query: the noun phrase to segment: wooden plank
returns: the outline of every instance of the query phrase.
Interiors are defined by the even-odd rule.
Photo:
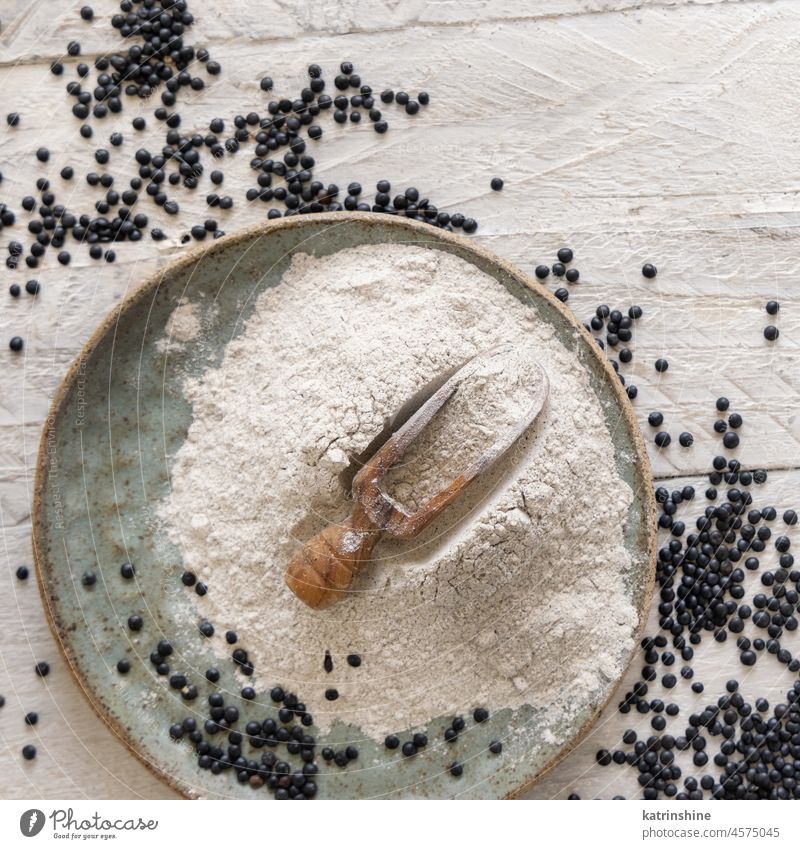
[[[367,187],[384,176],[401,188],[411,181],[443,208],[459,208],[482,221],[477,241],[530,271],[564,243],[574,247],[582,277],[568,300],[580,318],[588,318],[600,302],[623,308],[638,302],[646,312],[636,328],[634,363],[623,370],[639,388],[638,412],[662,409],[675,443],[652,457],[658,476],[699,474],[720,445],[712,430],[714,397],[725,393],[745,419],[739,456],[748,467],[800,466],[800,424],[797,420],[800,297],[797,225],[800,208],[796,143],[800,120],[793,107],[800,8],[790,0],[742,3],[639,3],[616,0],[542,0],[536,4],[467,2],[241,3],[198,9],[197,36],[223,64],[224,74],[181,109],[185,131],[204,128],[211,117],[264,108],[257,80],[270,72],[281,91],[299,88],[310,60],[332,70],[344,58],[354,59],[370,84],[431,91],[431,106],[416,118],[390,113],[391,132],[380,138],[367,127],[325,125],[325,141],[314,147],[320,179],[345,185],[356,177]],[[1,586],[13,603],[0,610],[3,644],[0,687],[8,702],[0,717],[3,796],[162,796],[169,792],[130,757],[93,716],[58,659],[33,585],[18,586],[12,570],[29,559],[30,489],[40,426],[59,378],[102,316],[147,275],[181,252],[181,235],[205,216],[206,179],[197,193],[177,195],[182,211],[172,219],[153,218],[169,235],[168,241],[121,245],[115,264],[93,263],[80,247],[66,269],[49,257],[39,270],[4,276],[5,283],[37,276],[43,288],[35,303],[25,294],[0,312],[0,341],[18,333],[27,339],[24,358],[2,352],[6,365],[0,374],[0,504],[7,563]],[[0,73],[7,106],[24,114],[20,128],[0,127],[0,199],[17,207],[45,169],[60,202],[85,212],[102,194],[82,181],[86,170],[102,171],[91,156],[115,128],[125,133],[125,147],[111,155],[119,189],[134,173],[129,154],[140,145],[161,146],[163,134],[148,110],[148,130],[132,131],[133,103],[119,117],[95,123],[95,138],[82,140],[62,89],[70,74],[55,79],[47,68],[72,37],[80,40],[88,56],[110,44],[105,26],[115,4],[95,2],[97,20],[88,27],[76,15],[80,4],[13,2],[0,33]],[[559,795],[574,787],[586,795],[634,794],[620,770],[592,767],[594,745],[608,745],[624,726],[611,713],[589,741],[535,792]],[[252,176],[246,151],[225,161],[225,191],[235,198],[236,210],[212,214],[226,230],[263,219],[267,208],[243,199]],[[33,733],[21,723],[22,712],[35,708],[43,714],[40,762],[24,765],[17,752]],[[789,507],[797,490],[797,472],[774,472],[757,497]],[[762,338],[764,300],[779,298],[781,339],[771,347]],[[46,655],[55,669],[46,686],[31,673],[32,663]],[[46,169],[39,167],[33,153],[42,139],[54,152]],[[656,281],[643,280],[640,265],[650,259],[660,267]],[[680,430],[693,431],[697,442],[689,451],[676,445]],[[64,164],[73,164],[79,177],[67,184],[57,175]],[[659,377],[651,365],[659,355],[670,359],[670,370]],[[506,178],[505,191],[493,194],[487,185],[494,174]],[[114,774],[113,779],[85,753],[85,741]],[[766,673],[752,680],[754,691],[771,686]],[[719,668],[736,668],[736,661],[719,654]],[[697,673],[703,678],[714,666],[703,659]]]
[[[227,5],[224,11],[203,4],[190,7],[196,19],[190,41],[202,47],[237,38],[268,44],[307,35],[326,36],[333,34],[374,33],[438,26],[469,27],[476,23],[489,24],[502,21],[525,22],[627,11],[635,13],[644,8],[671,8],[682,5],[723,5],[737,0],[538,0],[534,3],[505,0],[407,0],[401,3],[390,0],[343,0],[309,3],[301,1],[248,3],[240,1]],[[122,43],[110,25],[111,17],[120,10],[115,2],[94,3],[95,15],[90,25],[80,19],[79,5],[66,0],[56,3],[39,0],[9,0],[0,23],[0,62],[11,62],[43,59],[49,62],[64,56],[66,43],[73,39],[80,41],[87,53],[103,53],[118,48]]]

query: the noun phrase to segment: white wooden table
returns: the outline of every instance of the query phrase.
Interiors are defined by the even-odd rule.
[[[327,120],[316,175],[327,182],[392,180],[397,188],[413,183],[442,208],[463,210],[481,221],[477,241],[526,269],[550,261],[561,244],[573,246],[582,277],[569,298],[579,317],[587,319],[598,303],[644,306],[630,379],[639,386],[638,412],[662,409],[675,441],[653,460],[658,477],[683,480],[701,474],[720,445],[712,430],[714,397],[725,394],[745,419],[740,456],[746,467],[772,470],[756,502],[797,507],[800,421],[797,415],[800,308],[798,217],[800,210],[800,114],[798,108],[800,5],[792,0],[760,2],[625,0],[305,0],[209,0],[191,7],[198,20],[189,41],[209,47],[224,73],[189,105],[180,105],[185,125],[205,129],[210,118],[264,108],[258,80],[270,73],[279,92],[298,92],[310,61],[322,64],[330,78],[342,59],[351,59],[370,85],[430,91],[432,104],[416,118],[392,114],[389,134],[378,137],[368,125],[339,127]],[[4,797],[172,797],[91,712],[62,661],[49,632],[34,582],[14,579],[16,566],[30,562],[30,498],[39,432],[53,389],[99,319],[150,271],[181,253],[180,236],[205,216],[205,186],[192,197],[183,194],[181,215],[162,224],[170,239],[120,245],[116,264],[94,263],[77,247],[69,268],[59,267],[52,252],[35,275],[43,284],[39,298],[7,299],[0,314],[0,511],[5,559],[0,610],[0,690],[7,702],[0,712],[0,795]],[[80,0],[0,0],[0,84],[4,111],[22,112],[19,128],[0,127],[0,197],[16,209],[41,172],[33,152],[42,143],[54,152],[46,168],[61,202],[88,210],[99,195],[81,179],[114,128],[125,133],[125,146],[112,154],[113,173],[133,175],[132,151],[143,143],[162,143],[150,107],[147,131],[134,138],[132,101],[120,116],[96,122],[93,140],[80,139],[63,87],[72,74],[54,78],[47,69],[74,37],[90,58],[117,43],[108,22],[118,6],[110,0],[95,0],[92,26],[79,19]],[[629,724],[647,735],[650,717],[621,716],[610,708],[591,737],[529,794],[538,797],[637,795],[634,770],[594,764],[596,747],[612,747]],[[670,696],[688,713],[732,675],[742,680],[746,695],[782,695],[791,679],[770,657],[745,671],[730,642],[698,652],[695,677],[708,685],[701,700],[682,682]],[[226,191],[236,198],[236,210],[215,215],[226,231],[264,218],[265,207],[245,204],[249,154],[225,161]],[[763,340],[764,302],[780,299],[780,341],[771,346]],[[25,356],[14,355],[5,344],[16,333],[25,337]],[[43,681],[32,673],[36,660],[49,659],[53,672]],[[639,268],[650,259],[660,267],[656,282],[643,279]],[[29,741],[40,748],[36,762],[23,762],[19,749]],[[676,435],[685,428],[696,435],[693,449],[679,448]],[[670,359],[670,371],[657,376],[651,363],[662,354]],[[42,718],[35,730],[25,727],[22,715],[35,708]],[[22,271],[2,274],[3,286],[35,276]],[[69,162],[79,177],[66,185],[57,174]],[[493,175],[506,179],[503,193],[488,190]],[[637,680],[638,662],[623,687]]]

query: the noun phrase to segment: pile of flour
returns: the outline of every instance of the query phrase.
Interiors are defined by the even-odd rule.
[[[437,715],[462,713],[482,704],[490,709],[528,705],[547,709],[554,742],[579,693],[605,694],[631,647],[638,617],[626,597],[621,574],[629,559],[621,538],[632,494],[613,466],[614,451],[600,408],[580,362],[528,308],[475,266],[445,252],[404,245],[349,248],[322,259],[296,253],[279,286],[263,291],[241,335],[229,342],[221,364],[185,384],[194,415],[186,441],[173,459],[170,496],[159,507],[164,530],[183,553],[184,564],[209,585],[208,596],[196,597],[197,615],[215,623],[218,633],[234,627],[255,665],[259,685],[279,684],[298,693],[324,731],[334,719],[355,723],[378,740],[388,733],[421,726]],[[540,417],[496,467],[414,541],[382,540],[374,551],[374,562],[345,600],[324,611],[312,611],[295,598],[284,584],[285,567],[307,538],[348,515],[353,506],[339,478],[352,456],[362,451],[401,404],[436,375],[502,343],[532,349],[550,379],[550,394]],[[477,437],[491,441],[497,422],[514,417],[517,394],[524,399],[524,376],[498,408],[489,375],[482,397],[443,428],[426,433],[393,483],[411,503],[434,479],[439,463],[453,462],[452,443],[478,450]],[[361,668],[349,668],[344,659],[351,652],[362,656]],[[330,675],[322,669],[326,649],[335,661]],[[336,703],[322,698],[329,686],[341,692]],[[229,657],[230,647],[218,640],[220,657]],[[427,474],[411,473],[415,461],[428,470]]]

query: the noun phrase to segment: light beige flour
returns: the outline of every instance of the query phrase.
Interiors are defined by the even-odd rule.
[[[629,561],[621,536],[632,494],[614,470],[614,448],[580,362],[528,308],[473,265],[447,253],[409,245],[351,248],[321,259],[296,253],[279,286],[264,291],[242,333],[228,344],[221,365],[186,383],[194,420],[172,466],[172,494],[159,508],[166,531],[183,552],[184,564],[210,585],[207,597],[196,598],[197,616],[238,631],[263,686],[279,683],[299,694],[324,730],[335,718],[356,723],[375,738],[483,704],[491,710],[528,704],[548,709],[553,741],[580,692],[604,696],[632,645],[637,615],[625,596],[621,573]],[[362,451],[402,402],[440,372],[505,341],[534,349],[550,380],[550,396],[539,418],[496,469],[414,541],[383,540],[375,550],[375,562],[349,598],[325,611],[312,611],[295,598],[283,583],[286,565],[305,540],[331,522],[343,520],[352,507],[339,479],[351,455]],[[437,434],[464,446],[514,408],[513,393],[501,410],[473,403],[468,418]],[[434,430],[415,450],[431,487],[440,461],[453,460]],[[401,475],[398,485],[413,502],[412,477]],[[344,661],[348,652],[362,655],[363,666],[353,670]],[[332,674],[322,671],[326,648],[335,660]],[[341,691],[335,703],[322,698],[329,686]],[[215,636],[221,657],[230,649]]]
[[[511,432],[529,411],[540,384],[537,355],[534,346],[514,344],[496,347],[462,365],[453,379],[458,381],[456,391],[405,453],[390,469],[384,480],[384,492],[410,512],[416,510],[438,493],[487,453],[496,441]]]
[[[185,344],[195,339],[201,333],[201,324],[194,305],[183,298],[170,316],[166,324],[164,337],[156,341],[156,350],[160,353],[176,353],[184,350]]]

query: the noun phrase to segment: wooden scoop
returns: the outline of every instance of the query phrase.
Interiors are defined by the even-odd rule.
[[[456,370],[445,373],[414,396],[415,410],[407,416],[400,414],[409,407],[408,401],[394,418],[397,431],[379,435],[367,450],[377,447],[351,482],[355,506],[350,517],[341,524],[330,525],[307,542],[288,566],[285,581],[297,597],[312,608],[321,609],[336,603],[348,590],[360,569],[368,562],[374,547],[384,533],[396,538],[409,539],[416,536],[463,493],[466,488],[508,450],[537,417],[548,395],[549,383],[546,373],[537,363],[533,363],[536,377],[527,388],[530,401],[523,415],[494,441],[484,453],[447,486],[412,513],[386,494],[382,486],[387,473],[464,382],[476,372],[486,358],[508,356],[514,349],[509,345],[504,345],[472,358]]]

